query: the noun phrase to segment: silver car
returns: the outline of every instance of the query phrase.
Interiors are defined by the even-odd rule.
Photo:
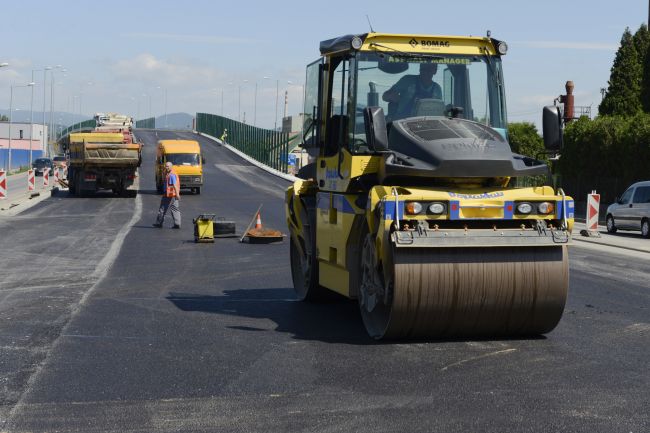
[[[643,181],[631,185],[616,202],[610,205],[607,209],[606,215],[607,231],[615,234],[617,230],[640,230],[643,237],[650,238],[650,181]]]

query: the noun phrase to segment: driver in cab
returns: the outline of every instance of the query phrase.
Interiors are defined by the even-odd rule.
[[[411,116],[415,107],[417,99],[442,99],[442,91],[439,85],[433,81],[433,77],[437,71],[437,64],[433,63],[421,63],[419,66],[419,75],[406,75],[402,77],[388,90],[383,94],[382,99],[389,104],[389,116],[393,119],[399,119]]]

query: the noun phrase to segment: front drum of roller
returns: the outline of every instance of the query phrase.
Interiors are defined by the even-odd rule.
[[[568,289],[568,255],[566,246],[544,246],[546,247],[430,248],[402,247],[393,249],[392,295],[387,305],[377,305],[372,312],[362,312],[368,333],[375,338],[441,338],[526,336],[544,334],[554,329],[563,315]]]

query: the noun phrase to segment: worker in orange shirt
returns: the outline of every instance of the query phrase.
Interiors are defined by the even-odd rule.
[[[181,221],[181,215],[179,207],[180,195],[180,178],[173,170],[173,166],[171,162],[166,162],[165,167],[165,187],[163,195],[161,199],[160,205],[156,222],[152,225],[155,227],[162,228],[165,216],[169,208],[175,225],[171,228],[180,229]]]

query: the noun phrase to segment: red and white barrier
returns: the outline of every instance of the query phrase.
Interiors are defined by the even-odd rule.
[[[43,172],[43,187],[48,187],[49,185],[49,168],[45,168]]]
[[[0,199],[5,199],[7,194],[7,184],[6,175],[4,171],[0,170]]]
[[[599,212],[600,198],[600,194],[597,194],[594,189],[591,194],[588,194],[587,201],[586,224],[586,229],[580,231],[581,235],[589,237],[601,237],[600,233],[598,230]]]
[[[54,170],[54,181],[55,185],[58,185],[60,177],[60,168],[58,167],[57,166]]]
[[[35,174],[34,170],[28,170],[28,178],[27,176],[28,182],[28,191],[33,191],[35,188]]]
[[[598,194],[593,190],[592,193],[588,194],[587,207],[587,229],[591,231],[598,231],[598,227],[600,198],[600,194]]]

